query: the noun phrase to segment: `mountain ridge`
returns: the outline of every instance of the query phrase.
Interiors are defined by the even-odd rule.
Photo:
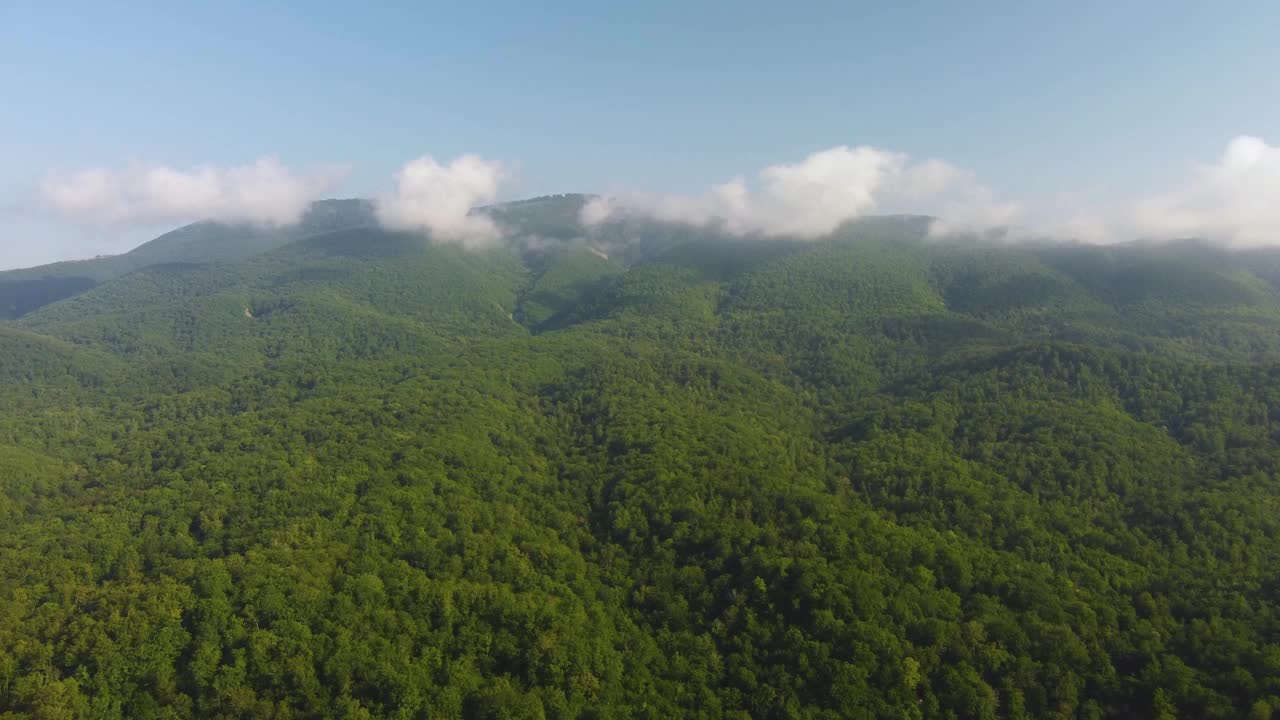
[[[1280,694],[1280,608],[1273,575],[1280,558],[1280,295],[1266,258],[1199,247],[1042,247],[930,241],[922,219],[869,218],[815,242],[725,237],[714,229],[620,221],[588,239],[564,222],[576,199],[504,209],[561,241],[471,249],[366,224],[304,236],[241,259],[150,264],[0,325],[0,638],[0,712],[65,717],[256,717],[432,715],[455,717],[847,717],[851,707],[879,717],[948,718],[1264,717]]]
[[[263,253],[304,238],[334,231],[376,227],[378,223],[371,199],[351,198],[316,201],[296,224],[271,228],[200,221],[169,231],[123,254],[0,271],[0,320],[15,319],[49,303],[75,296],[120,275],[161,263],[235,261]],[[690,239],[705,238],[707,243],[733,248],[715,262],[734,264],[744,252],[776,244],[776,240],[760,237],[728,238],[713,226],[703,228],[675,223],[662,223],[624,216],[588,230],[580,222],[580,210],[595,195],[580,193],[561,193],[477,207],[474,211],[488,214],[500,224],[507,242],[516,242],[525,252],[536,254],[550,243],[591,242],[610,249],[624,264],[645,259],[665,245],[688,253]],[[1139,241],[1113,246],[1115,254],[1139,255],[1153,249],[1178,250],[1203,262],[1222,264],[1230,254],[1203,241],[1186,239],[1166,242]],[[893,234],[913,242],[926,237],[933,218],[914,215],[875,215],[851,221],[852,226]],[[1061,250],[1104,247],[1046,241],[1022,245],[962,236],[940,241],[979,247],[1021,247],[1039,249],[1048,254]],[[1270,284],[1280,283],[1280,250],[1237,250],[1239,257],[1248,255],[1261,261]],[[827,237],[839,237],[841,229]]]
[[[48,303],[74,296],[103,282],[139,269],[163,262],[207,262],[239,259],[263,252],[301,237],[339,227],[359,227],[375,223],[371,202],[363,199],[333,199],[313,203],[298,223],[277,228],[263,228],[246,224],[236,225],[201,220],[167,232],[124,253],[81,260],[62,261],[38,266],[0,271],[0,320],[19,317]]]

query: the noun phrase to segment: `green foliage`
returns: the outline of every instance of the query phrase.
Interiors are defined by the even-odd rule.
[[[323,200],[313,204],[296,225],[272,228],[205,222],[194,223],[161,236],[125,254],[59,263],[38,267],[0,272],[0,320],[14,319],[62,299],[73,297],[100,284],[135,271],[158,265],[238,261],[276,248],[302,238],[339,229],[368,226],[375,223],[371,205],[365,200]]]
[[[247,256],[150,264],[0,326],[0,717],[937,718],[1271,717],[1280,704],[1280,316],[1266,262],[1189,245],[1117,249],[1001,248],[927,242],[919,218],[867,219],[811,245],[625,220],[592,231],[576,225],[583,197],[564,195],[485,210],[529,242],[478,253],[351,223]]]
[[[575,314],[584,303],[608,286],[608,281],[623,271],[620,266],[610,261],[608,255],[597,249],[584,247],[570,247],[551,251],[532,258],[536,276],[527,290],[522,294],[517,313],[522,324],[535,330],[551,329],[573,322]]]

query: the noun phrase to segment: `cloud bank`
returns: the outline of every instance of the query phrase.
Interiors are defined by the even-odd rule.
[[[296,173],[268,156],[248,165],[222,168],[206,165],[185,171],[163,166],[136,166],[123,170],[96,168],[47,177],[40,188],[45,205],[57,214],[81,222],[102,225],[150,224],[205,219],[270,226],[287,225],[297,222],[310,204],[320,198],[334,186],[344,173],[338,169],[306,174]]]
[[[1178,190],[1145,198],[1137,203],[1121,220],[1121,227],[1136,236],[1155,238],[1191,237],[1206,238],[1237,247],[1254,247],[1280,244],[1280,147],[1269,145],[1258,137],[1241,136],[1232,140],[1216,163],[1200,167],[1191,183]]]
[[[642,215],[665,221],[702,225],[717,224],[729,233],[811,238],[828,234],[844,223],[867,214],[900,209],[912,204],[938,204],[950,198],[965,222],[1009,219],[1018,212],[1015,206],[995,204],[973,175],[936,158],[915,163],[906,155],[868,146],[839,146],[811,154],[797,163],[773,165],[760,170],[750,183],[741,176],[698,195],[627,195],[595,199],[583,208],[582,221],[589,226],[625,215]]]
[[[1109,244],[1139,240],[1155,241],[1194,238],[1233,248],[1280,246],[1280,148],[1250,135],[1233,138],[1217,161],[1203,165],[1171,191],[1143,195],[1130,202],[1102,208],[1080,205],[1043,209],[1010,207],[1012,212],[984,217],[983,212],[1001,207],[997,202],[963,204],[943,210],[933,228],[936,235],[999,229],[1008,240],[1067,240],[1098,244]],[[956,220],[968,216],[968,222]]]
[[[871,213],[908,212],[937,216],[930,233],[934,237],[975,233],[994,233],[1010,241],[1033,239],[1112,243],[1143,239],[1197,238],[1234,247],[1280,246],[1280,148],[1253,136],[1232,139],[1219,159],[1201,167],[1177,189],[1108,208],[1081,206],[1046,208],[1000,199],[971,173],[942,160],[913,161],[908,155],[868,146],[832,148],[814,153],[796,163],[770,166],[758,171],[751,183],[740,177],[693,196],[628,194],[594,199],[583,209],[581,219],[588,226],[627,216],[643,216],[665,221],[718,226],[731,233],[811,239],[829,234],[843,223]]]
[[[795,162],[773,165],[693,194],[626,194],[595,198],[582,209],[581,221],[589,227],[630,215],[718,228],[730,234],[812,239],[829,234],[844,223],[872,213],[907,212],[937,216],[930,233],[934,236],[987,232],[1010,241],[1030,239],[1107,243],[1146,239],[1199,238],[1234,247],[1280,246],[1280,148],[1256,137],[1242,136],[1232,139],[1218,159],[1198,167],[1174,190],[1140,197],[1133,201],[1099,209],[1077,200],[1046,209],[999,198],[972,173],[939,159],[915,160],[905,154],[869,146],[839,146],[816,152]],[[124,170],[92,169],[48,177],[39,189],[43,205],[62,216],[97,225],[151,224],[202,219],[270,225],[292,224],[343,175],[339,172],[297,173],[268,157],[249,165],[230,167],[203,166],[184,171],[164,166],[135,166]],[[389,229],[425,232],[435,241],[487,248],[502,239],[502,229],[476,206],[494,202],[510,176],[505,165],[468,153],[443,164],[428,154],[404,164],[395,176],[393,190],[374,199],[378,221]]]
[[[428,154],[405,164],[397,174],[395,191],[376,198],[376,211],[380,224],[389,229],[428,232],[435,241],[456,243],[477,248],[491,245],[501,237],[501,231],[489,217],[471,212],[475,207],[495,200],[501,186],[508,176],[502,164],[485,160],[478,155],[466,154],[443,166]]]

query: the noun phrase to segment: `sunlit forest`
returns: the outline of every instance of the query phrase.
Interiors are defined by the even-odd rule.
[[[711,228],[621,218],[590,229],[577,223],[583,197],[556,196],[489,208],[509,240],[479,251],[378,229],[359,200],[320,203],[299,226],[262,232],[203,222],[117,257],[0,274],[0,718],[785,718],[789,719],[1270,718],[1280,706],[1280,251],[1230,252],[1192,241],[1104,247],[929,238],[923,217],[865,217],[813,242],[729,236]]]

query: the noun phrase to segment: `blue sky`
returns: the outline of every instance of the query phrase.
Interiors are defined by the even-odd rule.
[[[89,168],[243,166],[269,155],[297,173],[341,165],[349,170],[329,195],[369,195],[388,191],[403,164],[428,152],[443,161],[473,152],[506,167],[501,198],[570,191],[685,195],[835,146],[869,145],[922,160],[936,157],[973,175],[992,195],[1024,207],[1060,203],[1064,197],[1108,206],[1180,189],[1240,135],[1280,145],[1280,4],[1272,2],[870,3],[683,2],[611,3],[377,3],[365,8],[337,2],[101,3],[10,2],[0,8],[0,263],[4,267],[126,248],[180,222],[167,218],[93,224],[50,211],[39,190],[48,177]]]

